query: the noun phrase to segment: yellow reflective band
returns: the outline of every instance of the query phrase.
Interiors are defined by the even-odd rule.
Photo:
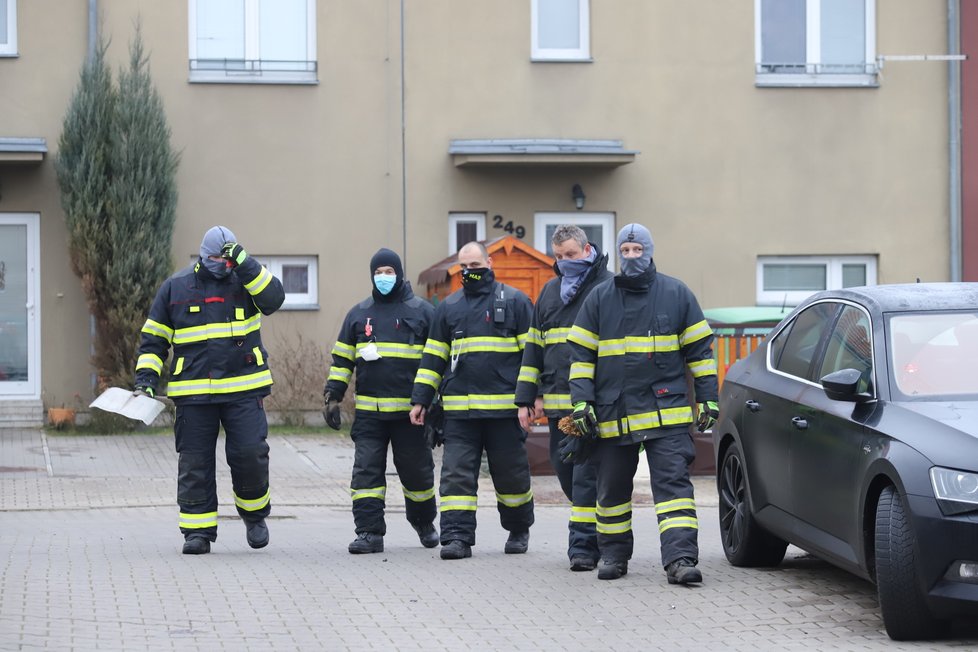
[[[543,399],[544,410],[572,410],[571,395],[569,394],[544,394]]]
[[[366,396],[356,395],[355,400],[355,409],[364,411],[393,413],[391,412],[409,412],[411,409],[410,397],[392,397],[378,398]]]
[[[598,427],[599,432],[598,433],[599,438],[611,438],[618,437],[620,434],[627,434],[627,430],[623,433],[620,432],[618,421],[608,421],[604,422],[599,422]]]
[[[517,342],[519,350],[524,350],[528,336],[527,333],[517,334]]]
[[[596,508],[592,507],[588,507],[572,506],[570,521],[572,522],[589,523],[596,523]]]
[[[586,362],[573,362],[570,367],[569,379],[586,379],[593,380],[595,375],[595,364]]]
[[[386,486],[379,486],[381,487],[358,489],[350,488],[351,496],[354,501],[367,498],[375,498],[383,501],[385,499],[386,491]]]
[[[419,359],[422,357],[423,345],[412,345],[377,341],[375,342],[363,342],[357,343],[356,347],[357,355],[362,358],[361,350],[370,344],[374,344],[381,357],[392,358]]]
[[[188,312],[193,313],[199,313],[201,310],[201,306],[197,305],[192,305],[188,307]]]
[[[352,362],[354,361],[355,353],[354,347],[338,341],[334,345],[331,351],[331,355],[335,358],[338,357],[344,358]]]
[[[692,325],[683,331],[679,337],[680,342],[682,346],[686,346],[692,343],[707,337],[713,334],[712,330],[705,319]]]
[[[174,333],[173,329],[165,325],[148,318],[141,330],[141,332],[160,337],[168,342],[172,341]]]
[[[681,510],[695,510],[695,502],[693,498],[680,498],[655,504],[655,510],[657,514],[661,514]]]
[[[564,343],[566,342],[571,331],[571,327],[560,327],[556,328],[552,328],[544,333],[545,346],[549,346]]]
[[[137,361],[136,370],[145,369],[151,370],[159,374],[162,372],[163,364],[163,360],[157,355],[150,353],[144,353],[139,356]]]
[[[244,308],[240,307],[235,307],[235,320],[241,321],[245,319],[245,313]]]
[[[234,495],[235,505],[240,508],[246,511],[257,511],[267,506],[270,501],[270,491],[267,491],[264,495],[256,499],[244,499],[240,497],[235,493]]]
[[[671,518],[663,519],[659,524],[659,532],[661,533],[667,530],[675,528],[683,528],[698,529],[698,521],[696,517],[673,517]]]
[[[715,359],[709,359],[688,363],[687,366],[691,374],[695,378],[718,374]]]
[[[632,415],[628,415],[626,419],[628,432],[635,432],[641,430],[645,430],[659,427],[661,425],[660,416],[658,411],[653,411]]]
[[[348,384],[352,376],[352,370],[341,367],[333,366],[329,370],[327,381],[334,380]]]
[[[594,351],[598,349],[598,335],[576,325],[571,328],[566,340],[570,342],[578,344],[590,350]]]
[[[261,328],[261,315],[257,314],[243,321],[209,323],[204,325],[177,329],[174,332],[172,344],[176,345],[222,338],[242,337]]]
[[[654,335],[652,336],[630,336],[623,338],[604,340],[599,341],[598,353],[599,357],[617,356],[627,354],[648,354],[658,352],[679,351],[679,338],[675,335]]]
[[[440,509],[442,512],[449,511],[476,511],[477,507],[477,496],[441,496]]]
[[[415,502],[423,502],[434,499],[435,495],[435,491],[434,487],[421,491],[410,491],[402,486],[402,488],[405,499]]]
[[[423,368],[419,368],[414,381],[416,383],[429,385],[437,390],[441,383],[442,375],[433,371]]]
[[[692,423],[693,419],[693,412],[690,406],[663,409],[659,411],[661,422],[663,426],[675,425],[679,425],[687,423]]]
[[[518,337],[482,337],[462,338],[453,340],[453,354],[461,355],[470,353],[481,352],[494,352],[507,353],[518,352],[522,349]],[[523,336],[525,340],[525,333]]]
[[[437,356],[447,361],[449,352],[449,347],[446,343],[429,338],[426,342],[423,351],[423,353]]]
[[[185,360],[185,357],[181,356],[176,361],[173,372],[174,376],[178,375],[182,372]]]
[[[443,396],[443,406],[445,411],[474,410],[516,410],[515,395],[511,394],[476,394],[452,396]]]
[[[210,394],[224,394],[247,391],[273,384],[270,371],[266,369],[257,373],[227,378],[215,379],[203,379],[180,381],[170,381],[166,392],[170,397],[191,395]]]
[[[537,384],[539,378],[540,370],[537,368],[529,366],[521,366],[518,376],[517,381]]]
[[[531,327],[527,334],[527,343],[535,344],[542,347],[544,344],[543,338],[540,331],[537,328]]]
[[[599,521],[596,524],[596,531],[600,534],[622,534],[631,531],[631,519],[618,523],[603,523]]]
[[[514,508],[523,505],[532,501],[533,497],[533,493],[531,489],[530,491],[518,494],[501,494],[496,491],[496,498],[498,503],[507,507]]]
[[[596,505],[596,515],[599,517],[609,518],[610,517],[620,516],[630,512],[632,508],[632,504],[630,501],[619,505],[605,507],[600,504]]]
[[[217,527],[218,521],[218,511],[196,514],[179,512],[179,527],[185,529],[197,529],[213,527]]]
[[[256,364],[260,366],[264,365],[264,360],[263,356],[259,347],[254,347],[253,352],[255,356]]]
[[[252,281],[244,284],[244,288],[253,296],[258,294],[265,289],[274,276],[262,265],[261,272]]]

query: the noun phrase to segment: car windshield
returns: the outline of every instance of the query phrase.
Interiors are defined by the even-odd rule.
[[[888,324],[888,346],[894,395],[912,398],[978,394],[978,373],[974,370],[978,356],[978,313],[967,311],[902,313],[890,317]]]

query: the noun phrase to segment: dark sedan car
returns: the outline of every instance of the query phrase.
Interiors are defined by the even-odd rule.
[[[713,429],[722,542],[727,559],[736,566],[772,566],[782,562],[788,542],[875,583],[888,636],[897,640],[937,637],[948,630],[949,620],[978,616],[978,282],[862,287],[816,294],[786,317],[755,352],[729,368],[721,390],[719,423]]]

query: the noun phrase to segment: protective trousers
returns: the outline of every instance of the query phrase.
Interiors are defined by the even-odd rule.
[[[444,449],[440,485],[441,509],[441,540],[443,544],[456,540],[475,546],[477,492],[483,451],[485,451],[495,491],[501,525],[506,531],[517,532],[527,530],[534,522],[533,501],[528,460],[524,442],[525,437],[517,419],[513,418],[461,419],[446,418],[444,430]]]
[[[230,468],[235,505],[239,515],[245,522],[258,522],[270,513],[269,474],[269,448],[267,442],[267,420],[261,397],[251,396],[223,403],[177,405],[175,421],[175,447],[179,454],[177,502],[180,508],[180,529],[184,536],[202,535],[214,542],[217,536],[218,502],[215,473],[215,455],[219,429],[223,425],[226,437],[225,448],[227,462]]]
[[[557,453],[557,448],[564,435],[557,426],[558,418],[548,418],[550,433],[550,460],[557,475],[562,489],[572,504],[571,515],[568,526],[569,531],[568,542],[568,559],[583,556],[597,561],[599,557],[597,540],[595,511],[597,488],[597,467],[589,461],[582,464],[564,463]]]
[[[652,494],[659,527],[661,560],[664,567],[681,556],[698,560],[697,523],[693,490],[688,470],[696,452],[689,433],[683,430],[676,434],[643,441],[650,469]],[[598,542],[602,561],[628,561],[633,554],[632,505],[633,478],[638,464],[640,443],[620,446],[613,441],[599,441],[594,452],[598,466],[597,502],[596,506]]]
[[[408,522],[416,526],[433,523],[436,513],[434,482],[434,467],[431,449],[426,445],[423,427],[412,425],[408,419],[386,420],[364,416],[357,414],[351,429],[351,437],[355,445],[355,454],[351,485],[352,507],[356,533],[386,534],[385,511],[387,453],[389,444],[393,454],[393,462],[400,479],[405,499],[405,509]]]

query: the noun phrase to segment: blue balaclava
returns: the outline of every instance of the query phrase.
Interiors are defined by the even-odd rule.
[[[207,231],[202,240],[199,251],[201,262],[212,275],[218,278],[224,278],[231,272],[225,260],[218,261],[210,260],[208,256],[221,256],[224,245],[229,242],[237,242],[236,238],[232,231],[226,227],[220,226],[214,226]]]
[[[617,247],[621,273],[624,277],[637,277],[643,274],[649,267],[651,263],[654,245],[650,231],[645,227],[636,223],[631,223],[623,227],[619,232],[617,239]],[[621,255],[620,246],[627,242],[635,242],[643,246],[642,256],[635,258],[625,258]]]

